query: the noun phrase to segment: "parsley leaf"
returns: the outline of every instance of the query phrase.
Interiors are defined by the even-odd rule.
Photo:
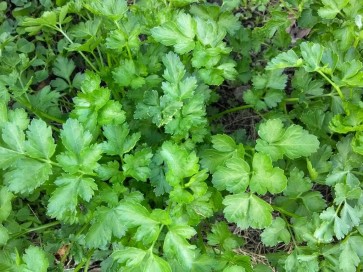
[[[98,188],[96,184],[92,178],[84,177],[80,176],[64,175],[56,178],[55,184],[58,186],[52,194],[49,200],[48,207],[48,214],[52,217],[72,223],[77,222],[77,217],[78,211],[77,206],[79,202],[79,198],[87,202],[93,197],[94,191]]]
[[[242,229],[246,229],[249,227],[257,228],[259,229],[264,228],[270,225],[272,221],[272,217],[271,213],[273,210],[271,206],[263,200],[252,194],[242,193],[238,193],[240,194],[229,195],[224,198],[223,203],[226,207],[224,211],[225,216],[228,221],[236,223],[238,227]]]
[[[176,14],[173,20],[166,22],[160,26],[151,29],[151,33],[155,40],[167,46],[174,46],[175,53],[184,54],[194,49],[195,45],[194,38],[196,34],[195,27],[195,23],[192,17],[188,14],[182,13],[184,12],[180,12]]]
[[[286,227],[286,223],[285,222],[282,218],[278,217],[279,218],[274,219],[271,225],[264,230],[261,235],[262,240],[265,245],[270,246],[274,246],[280,242],[285,242],[283,243],[288,244],[290,241],[290,234]]]
[[[257,140],[256,149],[258,151],[270,155],[273,161],[283,158],[284,155],[291,159],[295,159],[304,156],[308,156],[317,151],[319,146],[319,142],[316,136],[310,134],[300,126],[296,125],[292,125],[285,129],[283,127],[283,122],[279,119],[272,119],[260,125],[258,133],[261,138]]]

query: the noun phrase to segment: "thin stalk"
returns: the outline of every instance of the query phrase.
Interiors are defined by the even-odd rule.
[[[317,70],[318,73],[332,85],[337,92],[341,99],[345,100],[345,98],[339,86],[334,82],[327,76],[321,71],[319,70]]]
[[[76,51],[79,53],[95,72],[99,73],[98,69],[96,68],[88,58],[82,51]],[[61,27],[59,27],[55,29],[60,32],[72,45],[74,43],[69,37],[63,30]]]
[[[240,111],[246,109],[253,108],[253,106],[251,105],[242,105],[244,106],[240,106],[232,108],[229,109],[214,115],[210,117],[209,116],[209,121],[212,121],[218,119],[223,116],[230,113]]]
[[[152,253],[154,246],[156,242],[157,241],[160,234],[164,226],[165,225],[161,225],[158,232],[157,237],[153,242],[149,249],[148,250]]]
[[[272,208],[276,211],[280,213],[291,217],[299,218],[302,217],[298,215],[287,211],[279,207],[272,205]]]
[[[84,267],[83,271],[86,272],[88,271],[89,266],[91,258],[95,250],[96,249],[91,249],[93,250],[90,250],[89,254],[88,254],[86,259],[81,261],[74,270],[74,272],[78,272],[84,265]]]
[[[201,224],[199,224],[197,228],[197,232],[198,242],[199,248],[201,248],[202,252],[205,253],[206,253],[206,249],[203,239],[201,228]]]
[[[45,224],[41,226],[32,228],[31,228],[21,232],[17,233],[16,233],[9,238],[11,239],[15,239],[19,237],[29,233],[38,231],[42,230],[55,226],[60,225],[61,223],[57,221],[56,221]]]
[[[282,215],[284,221],[285,221],[287,228],[289,232],[294,245],[297,249],[298,246],[297,243],[295,239],[294,234],[286,217],[284,214],[281,214],[281,217]]]

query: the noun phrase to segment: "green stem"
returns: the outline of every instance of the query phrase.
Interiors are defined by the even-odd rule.
[[[87,55],[86,57],[82,51],[78,51],[76,52],[80,52],[79,53],[95,72],[99,73],[98,69],[96,68],[88,58]],[[72,45],[73,43],[73,42],[69,37],[63,30],[61,27],[57,27],[56,30],[60,32]]]
[[[288,230],[290,234],[292,240],[295,247],[296,248],[298,247],[297,243],[295,239],[294,234],[290,226],[290,224],[287,219],[285,215],[283,214],[281,214],[282,217],[286,224]]]
[[[220,118],[221,117],[227,114],[234,112],[241,111],[241,110],[253,108],[253,106],[251,105],[242,105],[244,106],[240,106],[232,108],[229,109],[219,113],[211,116],[211,117],[207,118],[210,120],[208,121],[213,121]]]
[[[199,247],[202,251],[204,253],[206,253],[206,249],[203,239],[203,237],[201,229],[201,223],[200,223],[197,228],[198,243]]]
[[[276,211],[280,213],[288,216],[297,218],[301,218],[302,217],[298,215],[287,211],[286,210],[276,206],[272,205],[272,208]]]
[[[150,252],[152,253],[154,246],[156,242],[157,241],[160,234],[164,226],[165,225],[161,225],[159,229],[158,233],[155,240],[153,242],[149,249]]]
[[[61,223],[57,221],[55,221],[50,223],[42,225],[43,226],[36,227],[29,229],[26,230],[18,233],[16,233],[9,238],[11,239],[15,239],[19,237],[29,233],[38,231],[42,230],[58,225],[62,224]]]
[[[74,270],[74,272],[78,272],[84,265],[84,267],[83,271],[85,272],[89,271],[88,270],[91,258],[95,250],[96,249],[91,249],[89,253],[88,254],[86,259],[81,261]]]
[[[327,76],[321,71],[319,70],[317,70],[318,73],[332,85],[339,95],[342,100],[345,100],[345,98],[339,86],[334,82]]]

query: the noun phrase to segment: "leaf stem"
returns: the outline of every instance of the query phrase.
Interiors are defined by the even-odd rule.
[[[288,216],[297,218],[301,218],[302,217],[298,215],[287,211],[286,210],[276,206],[272,205],[271,205],[274,210],[280,213]]]
[[[213,121],[220,118],[221,117],[225,115],[230,113],[239,111],[241,110],[253,108],[253,105],[242,105],[244,106],[240,106],[228,109],[224,111],[217,114],[213,115],[207,119],[209,119],[209,121]]]
[[[81,51],[76,51],[79,53],[95,72],[99,73],[98,69],[95,67],[85,54]],[[69,37],[63,30],[60,26],[55,29],[60,32],[71,44],[75,44],[74,43]]]
[[[150,252],[152,253],[154,246],[159,237],[160,234],[165,225],[161,225],[158,232],[157,237],[153,242],[149,249]]]
[[[58,221],[54,221],[37,227],[31,228],[21,232],[17,233],[16,233],[9,238],[14,239],[29,233],[38,231],[46,229],[54,226],[62,224]]]
[[[81,261],[74,270],[74,272],[78,272],[84,265],[84,267],[83,271],[87,272],[89,267],[90,261],[95,250],[96,249],[91,249],[89,253],[88,254],[86,259]]]
[[[339,86],[334,82],[326,75],[320,70],[317,70],[318,73],[332,85],[339,95],[342,100],[345,100],[345,98]]]

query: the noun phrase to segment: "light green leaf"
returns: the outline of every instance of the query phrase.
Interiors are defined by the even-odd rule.
[[[8,234],[8,229],[5,227],[0,223],[0,244],[1,246],[6,245],[10,237],[9,232]],[[1,269],[1,265],[0,263],[0,267]]]
[[[22,270],[22,272],[44,272],[48,271],[49,263],[48,259],[45,252],[38,247],[30,246],[25,251],[25,253],[22,258],[25,263],[25,265]]]
[[[103,126],[103,133],[107,140],[101,144],[103,150],[106,154],[111,155],[117,155],[121,156],[126,153],[127,153],[133,149],[139,140],[141,136],[140,132],[134,133],[129,136],[130,131],[127,124],[125,123],[121,125],[109,125]]]
[[[263,231],[261,235],[262,241],[266,246],[274,246],[280,242],[285,242],[283,243],[288,244],[290,241],[290,234],[286,227],[286,223],[285,222],[282,218],[278,217],[273,220],[272,224]]]
[[[194,152],[188,152],[184,146],[180,146],[173,143],[169,141],[163,143],[161,149],[160,154],[167,166],[166,177],[167,182],[171,185],[174,186],[178,185],[185,177],[190,177],[197,173],[199,170],[198,158]]]
[[[216,172],[214,172],[212,181],[214,186],[219,190],[226,190],[232,193],[237,193],[244,192],[247,188],[249,184],[250,174],[250,168],[247,162],[240,158],[231,158],[225,162],[225,166],[219,166]]]
[[[23,155],[17,152],[0,146],[0,168],[4,170],[13,165],[18,159],[23,157]]]
[[[253,161],[253,173],[252,177],[250,181],[250,189],[252,192],[256,192],[261,195],[266,193],[267,191],[273,194],[279,193],[283,191],[287,185],[287,179],[285,175],[283,170],[277,167],[273,167],[271,159],[268,155],[257,153],[254,154]]]
[[[300,126],[296,125],[292,125],[285,129],[283,127],[283,122],[279,119],[271,119],[266,122],[261,124],[258,133],[261,138],[257,140],[256,149],[258,151],[270,155],[273,161],[283,158],[284,155],[291,159],[295,159],[304,156],[308,156],[317,151],[319,146],[319,142],[316,136],[310,134]]]
[[[146,181],[146,179],[150,177],[151,173],[150,165],[153,155],[150,148],[145,148],[143,149],[138,151],[131,155],[130,154],[126,154],[123,159],[124,163],[122,167],[124,171],[125,176],[130,176],[140,181]]]
[[[106,246],[111,240],[112,236],[120,238],[124,235],[127,229],[123,224],[122,214],[115,208],[102,207],[97,208],[94,214],[90,229],[87,233],[85,239],[87,247],[94,248],[102,248]]]
[[[25,135],[23,130],[15,123],[11,123],[7,122],[4,126],[2,133],[2,138],[9,148],[20,153],[24,153]]]
[[[166,257],[171,260],[176,259],[181,267],[186,270],[191,270],[193,263],[197,256],[198,252],[195,245],[192,245],[188,243],[187,239],[189,239],[196,234],[195,230],[192,227],[184,225],[175,225],[169,227],[169,230],[165,237],[163,248]]]
[[[128,10],[127,1],[123,0],[89,0],[85,1],[85,7],[91,11],[93,13],[97,15],[104,16],[112,20],[116,21],[122,18],[127,11]]]
[[[304,42],[300,44],[301,54],[304,59],[305,63],[304,67],[307,72],[311,72],[316,71],[321,67],[320,63],[323,56],[324,51],[324,47],[319,44],[310,42]]]
[[[198,40],[205,46],[208,46],[215,47],[222,41],[226,34],[226,31],[218,26],[218,24],[214,21],[210,19],[206,20],[199,18],[201,17],[197,17],[195,18],[196,24],[196,32]]]
[[[83,149],[88,146],[89,146],[92,140],[92,136],[90,132],[84,129],[80,122],[74,119],[68,119],[66,123],[63,125],[63,129],[61,130],[60,134],[62,141],[63,144],[66,148],[69,151],[76,154],[80,154]]]
[[[4,182],[8,187],[10,191],[17,193],[31,193],[45,182],[47,181],[49,177],[52,173],[52,169],[51,165],[47,163],[43,163],[33,159],[28,158],[24,158],[18,160],[14,165],[11,170],[4,174]]]
[[[343,271],[345,272],[356,271],[356,268],[362,260],[363,254],[362,248],[363,238],[360,236],[354,235],[356,236],[350,236],[347,240],[340,244],[340,248],[341,252],[339,258],[339,268]]]
[[[281,53],[274,58],[267,64],[266,68],[267,70],[280,69],[288,68],[293,67],[298,67],[302,66],[303,62],[303,60],[297,56],[297,55],[294,50],[291,49],[286,52]]]
[[[13,198],[13,194],[5,187],[2,187],[0,191],[0,222],[1,222],[7,219],[7,218],[10,214],[12,210],[12,204],[11,202]]]
[[[183,78],[186,72],[185,68],[178,55],[172,52],[167,53],[163,58],[163,63],[165,67],[164,73],[163,76],[165,79],[171,83],[179,83]]]
[[[189,52],[194,49],[195,44],[194,40],[195,34],[195,24],[191,16],[187,14],[181,12],[175,15],[174,20],[166,22],[160,26],[151,29],[151,33],[155,40],[167,46],[173,46],[176,53],[180,54],[184,54]]]
[[[229,251],[239,247],[243,244],[243,240],[232,233],[226,223],[226,222],[221,221],[223,222],[218,222],[213,225],[211,231],[212,232],[207,235],[208,243],[208,244],[213,246],[220,245],[224,250]]]
[[[201,163],[204,167],[209,169],[212,174],[216,171],[217,167],[222,165],[230,158],[235,156],[236,157],[243,159],[245,151],[242,144],[236,144],[234,140],[230,136],[224,134],[220,134],[212,136],[213,149],[208,149],[202,150],[200,157],[202,158]]]
[[[91,199],[93,195],[95,190],[97,190],[97,186],[93,179],[80,176],[65,175],[58,178],[54,183],[58,186],[52,194],[49,200],[48,207],[48,214],[52,217],[62,220],[73,222],[77,221],[76,214],[77,216],[77,206],[79,202],[79,198],[87,202]]]
[[[349,0],[322,0],[322,2],[324,6],[320,8],[319,7],[318,13],[321,18],[326,19],[334,19],[339,12],[349,3]]]
[[[55,151],[56,146],[53,139],[52,134],[52,130],[43,120],[33,119],[28,129],[27,134],[28,139],[25,143],[25,149],[27,154],[35,158],[43,158],[48,160],[51,158]]]
[[[249,227],[261,229],[266,227],[270,225],[272,221],[272,216],[271,212],[273,211],[272,207],[265,201],[252,194],[242,193],[239,194],[229,195],[224,198],[223,203],[226,207],[224,210],[224,214],[227,220],[230,222],[236,223],[238,227],[242,229],[246,229]]]
[[[138,241],[142,241],[145,245],[154,242],[158,238],[159,230],[159,222],[151,218],[150,213],[145,207],[138,203],[129,201],[125,201],[120,204],[116,209],[117,213],[121,215],[122,221],[122,225],[128,228],[137,228],[135,235],[135,239]]]

